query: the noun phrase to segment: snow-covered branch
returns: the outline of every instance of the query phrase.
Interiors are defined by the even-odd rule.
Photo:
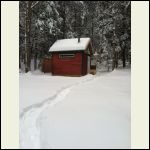
[[[125,9],[126,11],[129,6],[131,2],[129,1],[125,7]]]
[[[36,1],[31,7],[32,8],[36,6],[39,2],[40,1]]]

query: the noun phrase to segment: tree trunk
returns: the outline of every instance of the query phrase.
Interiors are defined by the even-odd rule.
[[[115,32],[116,28],[116,23],[114,17],[113,20],[114,27],[113,32],[113,62],[112,69],[113,71],[116,66],[116,54],[115,47],[116,41],[115,43],[116,30]]]
[[[27,9],[26,7],[26,10],[25,14],[26,12],[25,19],[25,56],[24,54],[25,58],[25,62],[24,60],[25,64],[25,72],[28,72],[27,59],[28,49],[27,36]]]
[[[109,58],[107,54],[107,65],[108,69],[107,67],[108,70],[107,70],[109,73]]]
[[[127,67],[126,66],[126,55],[125,57],[126,53],[125,50],[126,52],[126,42],[123,48],[122,58],[123,64],[123,68]],[[124,10],[124,14],[123,12],[124,16],[124,20],[127,19],[126,18],[126,14],[125,16],[127,9],[127,5]],[[124,21],[123,21],[124,30],[124,34],[126,32],[126,28],[125,21]]]
[[[35,53],[34,58],[34,70],[38,69],[37,68],[37,53]]]
[[[115,52],[115,68],[118,68],[118,54],[119,53]]]
[[[21,69],[21,58],[19,56],[19,69]]]
[[[118,68],[118,51],[116,54],[116,68]]]
[[[112,70],[114,70],[115,66],[115,46],[113,42],[113,60],[112,64],[113,62],[112,66]]]
[[[31,56],[31,49],[29,48],[31,48],[30,44],[31,45],[30,41],[31,27],[31,17],[32,13],[31,10],[31,6],[32,2],[31,1],[27,1],[26,15],[25,28],[25,61],[26,59],[25,64],[25,72],[31,71],[30,70]]]
[[[126,63],[125,52],[125,48],[123,48],[122,59],[123,63],[123,67],[126,67]]]

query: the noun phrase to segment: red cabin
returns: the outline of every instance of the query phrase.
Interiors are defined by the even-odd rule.
[[[58,40],[51,46],[49,51],[52,55],[52,66],[51,70],[53,75],[58,75],[75,76],[80,76],[85,75],[90,72],[91,56],[93,55],[92,48],[92,46],[90,38],[75,38],[73,39],[66,39]]]

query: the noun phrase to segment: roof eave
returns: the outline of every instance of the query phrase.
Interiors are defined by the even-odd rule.
[[[79,50],[63,50],[51,51],[48,52],[70,52],[75,51],[73,52],[81,51],[85,51],[85,49],[81,49]]]

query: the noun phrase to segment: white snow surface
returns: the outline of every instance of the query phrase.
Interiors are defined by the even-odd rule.
[[[80,38],[80,42],[78,42],[78,38],[72,38],[70,39],[64,39],[58,40],[50,47],[49,52],[62,51],[74,51],[85,50],[87,47],[90,41],[90,38]]]
[[[131,95],[130,82],[130,69],[122,69],[101,75],[99,72],[96,76],[91,75],[87,75],[83,77],[66,77],[52,76],[49,74],[43,74],[39,72],[31,72],[27,74],[20,74],[20,148],[23,149],[80,149],[90,149],[94,148],[103,149],[130,149],[131,139],[130,131],[131,123],[131,113],[130,106],[131,100],[130,93]]]

